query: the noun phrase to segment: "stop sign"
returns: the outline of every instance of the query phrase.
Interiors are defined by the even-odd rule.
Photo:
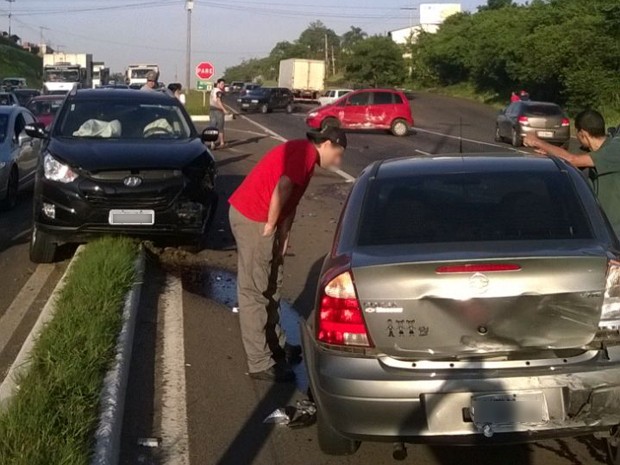
[[[197,65],[196,70],[196,75],[199,79],[204,80],[208,80],[212,78],[215,73],[215,69],[212,63],[208,62],[202,62]]]

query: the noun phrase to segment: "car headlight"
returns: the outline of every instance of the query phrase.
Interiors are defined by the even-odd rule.
[[[70,167],[58,161],[51,154],[46,154],[43,161],[44,175],[46,179],[63,183],[72,183],[78,176]]]
[[[317,117],[319,113],[315,111],[308,113],[308,117],[310,118],[314,118]]]

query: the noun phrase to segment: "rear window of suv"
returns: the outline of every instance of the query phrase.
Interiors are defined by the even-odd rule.
[[[573,187],[566,175],[558,172],[533,172],[501,173],[463,173],[406,177],[394,179],[378,179],[373,182],[367,195],[361,218],[358,246],[368,246],[402,244],[535,240],[591,239],[593,235],[590,224]]]

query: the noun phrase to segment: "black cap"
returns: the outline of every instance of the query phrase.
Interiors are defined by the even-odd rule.
[[[314,130],[307,133],[307,138],[311,141],[315,143],[320,144],[330,140],[334,144],[338,145],[345,149],[347,148],[347,138],[345,133],[342,129],[332,126],[327,126],[320,131]]]

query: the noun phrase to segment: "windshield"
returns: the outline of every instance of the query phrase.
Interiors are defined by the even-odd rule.
[[[8,115],[4,114],[0,114],[0,143],[1,143],[5,141],[8,130]]]
[[[14,79],[8,78],[3,80],[3,84],[5,85],[14,86],[19,86],[23,84],[23,81],[19,79]]]
[[[12,105],[15,103],[14,100],[10,94],[5,94],[0,94],[0,105],[6,106],[7,105]]]
[[[473,173],[417,176],[380,180],[373,183],[362,218],[359,245],[378,245],[493,241],[588,239],[592,236],[588,220],[579,206],[580,202],[566,177],[558,171],[551,173],[543,172],[495,173]]]
[[[47,82],[78,82],[80,74],[78,68],[64,69],[46,69],[44,75],[44,80]]]
[[[191,135],[190,125],[178,105],[164,105],[137,103],[115,102],[100,100],[74,102],[67,106],[60,118],[55,135],[68,138],[82,138],[139,139],[188,139]]]
[[[150,68],[139,68],[137,69],[132,69],[131,72],[131,78],[134,79],[146,79],[147,75],[150,71],[154,70]]]
[[[28,108],[35,116],[48,115],[54,115],[58,111],[61,106],[63,101],[61,98],[57,100],[40,100],[32,101],[28,104]]]

